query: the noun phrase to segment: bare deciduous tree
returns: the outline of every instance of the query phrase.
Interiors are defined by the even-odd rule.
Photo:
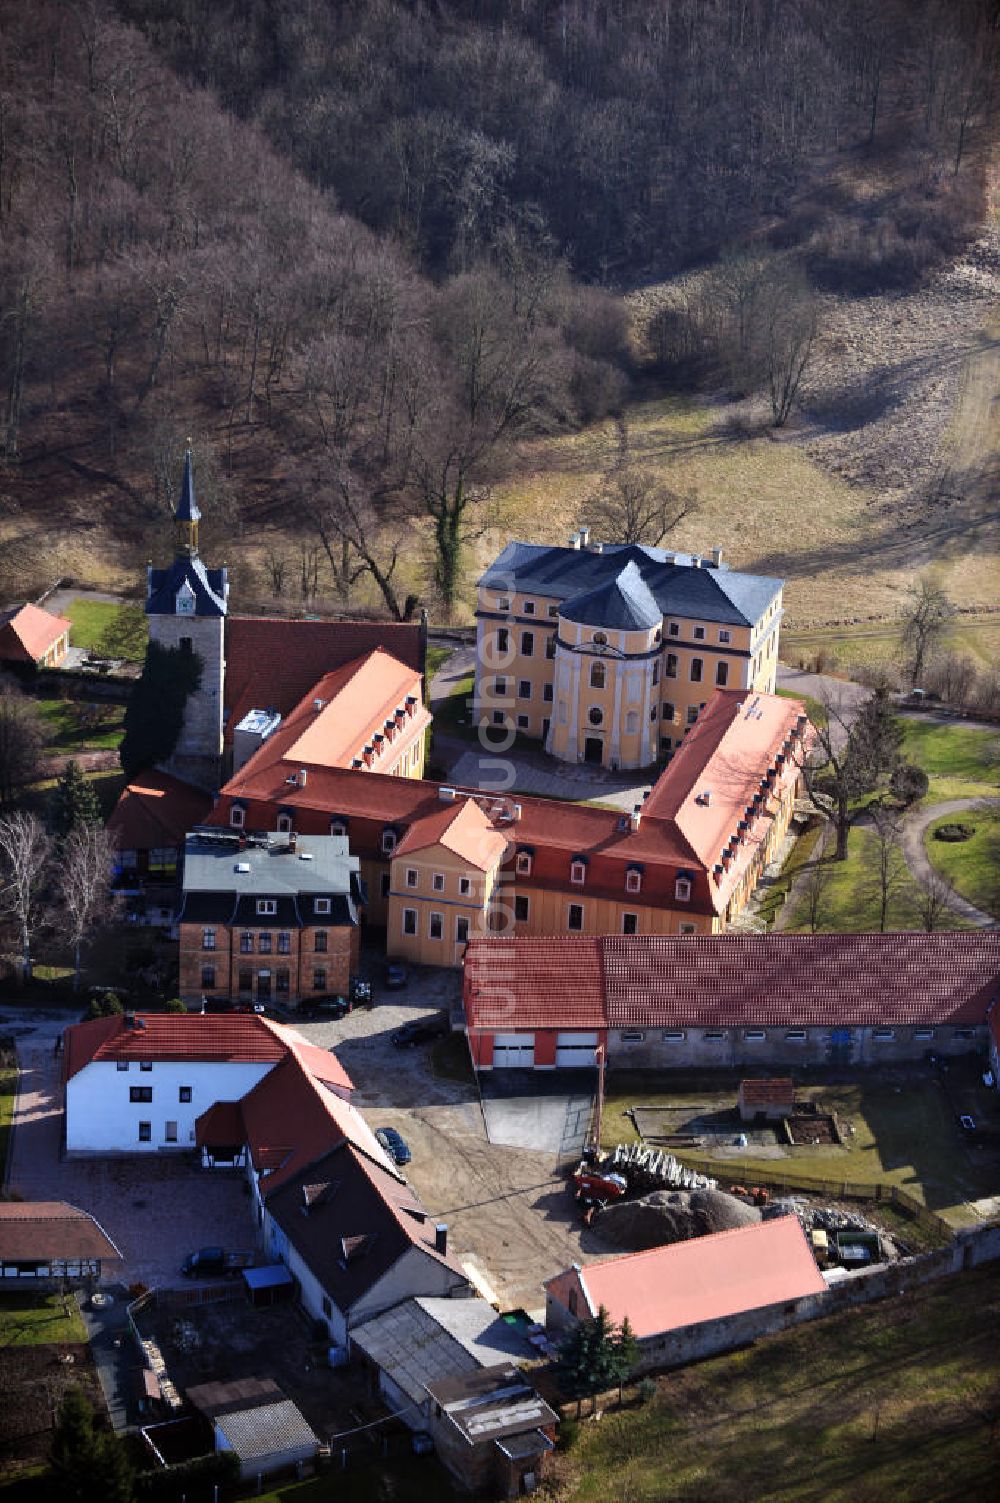
[[[925,578],[910,590],[908,604],[903,618],[902,637],[903,646],[910,654],[910,670],[911,684],[916,686],[923,677],[925,666],[941,639],[956,609],[944,591]]]
[[[826,898],[832,874],[830,866],[820,855],[810,867],[805,877],[803,885],[804,908],[810,932],[815,933],[822,929],[826,914]]]
[[[787,275],[775,274],[769,278],[762,300],[761,333],[761,363],[769,396],[774,427],[782,427],[786,423],[797,397],[801,381],[811,357],[818,328],[817,303],[802,272],[789,271]]]
[[[655,547],[686,517],[696,509],[697,499],[693,492],[675,491],[652,471],[635,463],[632,457],[627,422],[623,419],[618,419],[618,454],[587,507],[587,519],[592,523],[596,537],[613,544],[643,544]]]
[[[899,822],[893,811],[883,807],[877,807],[873,812],[873,820],[875,840],[875,876],[879,910],[879,932],[886,932],[890,907],[904,881],[907,869],[900,842],[901,831]]]
[[[417,595],[409,594],[401,598],[395,579],[398,563],[412,541],[406,515],[397,513],[391,527],[381,520],[361,481],[344,467],[323,486],[317,486],[306,509],[319,537],[341,596],[346,600],[354,584],[366,574],[372,578],[391,616],[398,621],[410,620],[419,602]]]
[[[839,861],[847,858],[849,833],[854,817],[853,802],[862,794],[871,792],[889,775],[899,759],[899,727],[889,708],[885,690],[878,690],[857,709],[841,693],[829,693],[822,698],[824,714],[814,726],[815,739],[811,752],[800,760],[807,787],[817,806],[833,824],[836,831],[835,859]]]
[[[26,982],[32,975],[31,943],[42,917],[41,892],[51,850],[51,843],[40,821],[32,814],[18,811],[0,818],[0,908],[10,913],[18,929],[22,959],[22,976]]]
[[[954,887],[947,877],[933,869],[927,880],[922,882],[916,900],[916,906],[923,930],[928,933],[947,927],[951,915]]]
[[[79,988],[82,947],[109,914],[111,906],[111,867],[115,844],[113,837],[103,825],[89,823],[75,825],[65,841],[59,862],[58,883],[61,916],[64,922],[65,932],[74,954],[74,990]]]
[[[44,742],[44,734],[40,714],[34,701],[27,697],[12,679],[0,678],[0,807],[9,804],[26,784],[34,780],[39,774],[39,760]]]

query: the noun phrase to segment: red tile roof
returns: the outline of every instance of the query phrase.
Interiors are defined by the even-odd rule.
[[[96,1221],[87,1213],[65,1202],[1,1202],[0,1207],[0,1259],[9,1260],[57,1259],[61,1260],[121,1258],[119,1250]]]
[[[440,845],[480,870],[491,871],[501,862],[508,848],[507,838],[498,832],[478,805],[470,799],[459,799],[453,804],[445,804],[413,824],[396,848],[396,854],[401,856]]]
[[[417,623],[403,623],[347,621],[303,621],[231,616],[226,624],[225,739],[230,744],[234,727],[251,708],[273,708],[287,716],[322,676],[380,647],[419,674],[423,671],[421,626]]]
[[[687,936],[473,937],[465,958],[466,1010],[471,1028],[571,1027],[583,1022],[610,1027],[835,1027],[975,1025],[984,1023],[990,1003],[1000,995],[1000,931],[958,933],[798,934]]]
[[[469,1028],[489,1031],[535,1027],[605,1027],[601,940],[587,936],[571,937],[518,936],[514,941],[491,936],[471,940],[465,959],[465,1004]]]
[[[754,1105],[785,1104],[794,1102],[794,1081],[790,1078],[774,1078],[772,1079],[747,1079],[740,1082],[739,1093],[742,1100],[746,1105]]]
[[[378,733],[383,735],[386,722],[411,696],[419,707],[421,729],[430,723],[430,716],[422,704],[421,675],[380,648],[324,677],[314,688],[305,704],[312,706],[313,716],[283,751],[287,760],[306,766],[349,767]],[[406,729],[410,732],[415,722],[407,716]],[[387,752],[392,755],[393,743],[388,742]],[[320,709],[315,709],[318,700],[324,701]]]
[[[276,1063],[288,1053],[288,1046],[265,1019],[251,1015],[220,1015],[143,1013],[134,1015],[138,1026],[130,1026],[122,1015],[75,1024],[65,1030],[64,1078],[68,1080],[93,1061],[227,1061]]]
[[[212,798],[202,790],[158,770],[151,769],[138,776],[124,788],[108,821],[108,828],[115,836],[118,850],[151,850],[158,847],[182,848],[186,832],[207,819],[212,807]]]
[[[0,617],[0,659],[38,663],[59,638],[71,628],[71,621],[58,617],[32,604],[27,604]]]
[[[578,1275],[594,1312],[602,1305],[617,1325],[627,1316],[638,1339],[822,1293],[827,1290],[797,1217],[787,1216],[749,1226],[704,1236],[660,1248],[586,1265]]]

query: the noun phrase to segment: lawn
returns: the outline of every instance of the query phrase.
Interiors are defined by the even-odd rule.
[[[818,824],[803,832],[793,845],[786,859],[779,876],[768,888],[757,908],[758,917],[765,921],[769,926],[773,924],[785,901],[791,885],[800,872],[815,856],[825,825]]]
[[[86,598],[79,598],[72,600],[66,610],[66,615],[71,623],[70,641],[73,646],[89,650],[96,649],[103,634],[119,610],[119,605],[111,602],[94,601]]]
[[[783,631],[781,637],[781,657],[786,663],[809,666],[815,661],[817,654],[826,654],[828,661],[844,669],[885,664],[898,668],[905,656],[898,627],[863,622],[854,627]],[[979,668],[992,666],[1000,654],[1000,618],[992,613],[981,616],[962,616],[947,629],[942,644],[945,649],[970,656]]]
[[[477,727],[472,723],[469,704],[474,692],[474,676],[471,674],[456,681],[447,699],[440,704],[434,715],[434,731],[449,736],[456,736],[466,739],[474,739],[477,735]]]
[[[973,810],[956,816],[946,816],[933,822],[925,834],[925,850],[933,866],[952,883],[959,894],[980,908],[1000,917],[1000,810]],[[934,839],[934,831],[942,825],[957,822],[972,826],[974,833],[968,841],[954,843]]]
[[[80,1312],[72,1298],[68,1297],[65,1302],[59,1294],[35,1291],[0,1295],[0,1347],[69,1343],[86,1344],[88,1337]]]
[[[746,1180],[749,1174],[778,1177],[784,1172],[808,1179],[840,1179],[868,1183],[893,1183],[957,1226],[974,1219],[966,1202],[997,1193],[996,1168],[975,1162],[956,1124],[955,1113],[937,1074],[912,1071],[905,1083],[883,1080],[875,1071],[859,1071],[857,1083],[797,1084],[798,1099],[814,1099],[838,1116],[846,1136],[846,1145],[797,1146],[784,1149],[777,1157],[755,1158],[745,1153],[720,1157],[720,1178]],[[635,1141],[636,1133],[624,1110],[632,1106],[653,1105],[722,1110],[735,1106],[738,1074],[699,1091],[666,1089],[663,1074],[610,1072],[601,1141],[609,1148],[619,1141]],[[714,1157],[708,1149],[691,1150],[696,1157]]]
[[[606,1415],[600,1424],[582,1426],[572,1450],[560,1459],[556,1503],[726,1503],[765,1500],[771,1503],[918,1503],[929,1498],[955,1500],[989,1497],[996,1484],[996,1416],[1000,1402],[1000,1347],[993,1336],[1000,1320],[1000,1265],[921,1287],[895,1300],[820,1320],[659,1379],[655,1396],[647,1406]]]
[[[829,875],[818,915],[820,931],[841,933],[873,931],[879,929],[880,911],[880,894],[877,876],[878,844],[874,831],[869,827],[855,824],[849,832],[847,860],[839,862],[827,857],[825,865]],[[901,876],[890,899],[887,928],[894,930],[909,930],[922,928],[918,903],[922,889],[905,867],[900,856]],[[789,932],[805,932],[809,927],[808,899],[803,893],[791,911],[786,927]]]
[[[428,686],[430,681],[447,660],[451,657],[455,649],[451,646],[439,647],[428,646],[426,653],[426,662],[425,669]]]
[[[1000,743],[1000,732],[971,728],[955,722],[939,722],[900,716],[904,735],[901,749],[905,757],[923,768],[931,782],[925,805],[948,798],[988,796],[1000,792],[1000,761],[993,759],[992,752]]]
[[[117,749],[123,736],[124,705],[111,703],[85,704],[64,700],[38,700],[36,705],[45,725],[46,734],[45,753],[49,755],[70,754],[80,750]]]
[[[17,1084],[16,1056],[13,1043],[10,1039],[0,1037],[0,1185],[4,1184]]]

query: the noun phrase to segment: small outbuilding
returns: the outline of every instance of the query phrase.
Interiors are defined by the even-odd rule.
[[[65,1202],[0,1202],[0,1284],[32,1282],[100,1280],[106,1263],[120,1261],[120,1251],[96,1221],[86,1212]]]
[[[738,1108],[741,1121],[750,1123],[761,1120],[778,1121],[792,1116],[794,1112],[794,1081],[790,1078],[768,1078],[764,1079],[745,1079],[740,1082],[738,1097]]]
[[[554,1448],[558,1417],[518,1368],[508,1363],[469,1372],[426,1385],[432,1406],[428,1429],[440,1459],[463,1485],[473,1490],[489,1488],[503,1498],[514,1498],[535,1490],[548,1456]]]
[[[272,1379],[248,1379],[229,1383],[214,1382],[195,1386],[187,1391],[188,1400],[212,1423],[216,1452],[232,1451],[238,1460],[241,1479],[253,1479],[314,1461],[321,1442],[295,1405]]]
[[[56,616],[30,603],[0,612],[0,661],[21,665],[33,665],[38,668],[57,666],[64,658],[68,649],[71,621]]]

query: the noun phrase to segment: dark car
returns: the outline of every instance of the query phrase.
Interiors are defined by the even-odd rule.
[[[384,984],[387,989],[392,990],[403,989],[408,983],[408,973],[405,965],[398,963],[388,963],[385,969],[384,976]]]
[[[391,1042],[398,1048],[409,1047],[445,1036],[450,1032],[450,1023],[447,1013],[440,1012],[407,1022],[391,1034]]]
[[[340,995],[333,995],[325,997],[315,998],[301,1004],[299,1011],[302,1016],[339,1019],[345,1016],[351,1009],[351,1004],[348,999]]]
[[[393,1127],[383,1127],[376,1130],[375,1135],[377,1140],[397,1166],[402,1166],[411,1162],[412,1153],[405,1141]]]

